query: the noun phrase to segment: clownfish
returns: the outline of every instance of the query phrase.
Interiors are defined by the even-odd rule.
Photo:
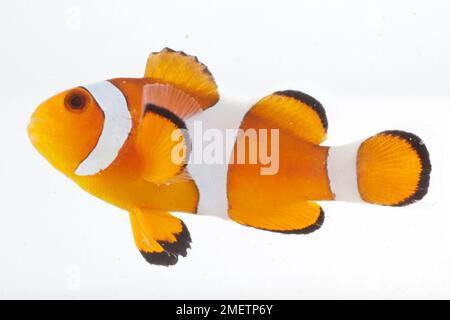
[[[31,117],[28,133],[33,146],[58,170],[73,180],[85,191],[128,212],[136,246],[148,263],[167,266],[174,265],[180,255],[185,257],[192,241],[187,226],[170,212],[180,212],[219,216],[243,225],[274,232],[304,234],[317,230],[324,223],[324,212],[316,201],[329,200],[360,202],[391,206],[405,206],[423,198],[427,192],[430,179],[431,165],[427,148],[420,138],[413,134],[397,130],[386,131],[349,145],[330,147],[320,145],[326,138],[328,123],[324,108],[318,100],[300,91],[288,90],[278,91],[265,97],[248,107],[231,108],[220,99],[216,83],[208,68],[193,56],[166,48],[149,56],[143,78],[117,78],[77,87],[57,94],[39,105]],[[203,146],[215,139],[216,144]]]

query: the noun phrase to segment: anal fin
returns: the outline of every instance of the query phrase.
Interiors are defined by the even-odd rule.
[[[285,208],[277,208],[277,206],[256,209],[246,208],[242,208],[239,210],[231,209],[229,212],[229,216],[235,221],[241,224],[264,230],[276,232],[298,234],[305,234],[310,233],[320,228],[324,221],[324,213],[322,209],[317,203],[309,201],[302,201]]]

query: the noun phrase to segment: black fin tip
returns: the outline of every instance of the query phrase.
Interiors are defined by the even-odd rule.
[[[291,90],[287,90],[283,91],[279,91],[275,92],[275,94],[295,99],[307,105],[313,109],[318,115],[325,130],[325,132],[328,128],[328,122],[325,110],[321,103],[313,97],[309,95],[299,91]]]
[[[407,132],[399,130],[387,130],[378,134],[381,135],[387,135],[396,136],[404,140],[409,143],[416,152],[421,162],[422,168],[421,172],[419,176],[419,180],[416,191],[410,196],[398,203],[393,206],[405,206],[413,203],[423,198],[427,194],[429,186],[430,180],[430,175],[432,167],[430,160],[429,153],[423,141],[419,137],[414,134]]]

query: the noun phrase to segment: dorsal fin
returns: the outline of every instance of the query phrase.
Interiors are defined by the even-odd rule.
[[[328,124],[325,111],[320,102],[308,95],[298,91],[290,90],[285,91],[279,91],[267,96],[260,100],[251,108],[245,117],[257,117],[262,120],[270,127],[284,129],[289,131],[294,135],[299,137],[306,141],[315,144],[319,144],[325,140]]]
[[[202,109],[206,109],[214,105],[219,99],[217,87],[212,75],[206,66],[201,63],[196,57],[188,55],[181,51],[175,51],[165,47],[163,50],[157,53],[152,53],[148,58],[144,77],[149,78],[159,83],[171,84],[181,89],[195,98],[199,103]]]

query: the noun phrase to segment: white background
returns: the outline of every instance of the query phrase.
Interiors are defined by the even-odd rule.
[[[210,1],[21,1],[5,1],[0,11],[1,48],[0,52],[1,138],[0,179],[0,297],[5,298],[450,298],[450,224],[448,155],[450,103],[450,5],[448,1]],[[329,121],[329,144],[340,144],[365,137],[386,129],[401,129],[414,132],[423,138],[430,151],[433,171],[429,196],[421,203],[403,209],[340,203],[322,203],[326,216],[325,224],[319,231],[307,236],[285,235],[259,231],[208,217],[184,217],[193,238],[192,251],[174,267],[168,268],[147,265],[134,247],[127,214],[81,191],[77,186],[51,167],[32,147],[26,135],[26,126],[34,107],[47,97],[70,87],[119,76],[142,76],[148,53],[167,46],[195,54],[209,67],[224,94],[233,97],[260,97],[279,89],[297,89],[315,96],[326,108]]]

